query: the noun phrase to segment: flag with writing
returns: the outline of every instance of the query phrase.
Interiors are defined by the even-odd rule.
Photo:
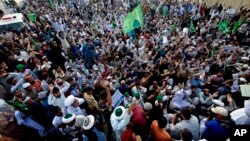
[[[123,32],[125,33],[129,33],[130,31],[135,29],[136,28],[141,27],[139,26],[143,25],[144,21],[144,19],[141,5],[139,4],[138,6],[134,8],[134,10],[127,15],[124,20],[123,27]]]

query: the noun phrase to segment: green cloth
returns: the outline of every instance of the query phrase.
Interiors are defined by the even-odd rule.
[[[125,96],[127,97],[129,94],[128,92],[125,92],[124,95]]]
[[[120,117],[121,116],[123,112],[121,108],[117,108],[115,111],[115,115],[118,117]]]
[[[163,96],[162,95],[158,95],[156,98],[156,100],[162,100]]]
[[[141,5],[139,4],[136,8],[125,17],[123,25],[123,31],[124,33],[128,33],[136,28],[141,27],[139,26],[143,25],[144,21],[144,19]]]
[[[53,0],[49,0],[49,4],[50,8],[55,9],[55,1]]]
[[[240,20],[234,23],[233,31],[236,32],[240,26],[244,23],[244,20],[242,19],[238,19]]]
[[[115,26],[117,26],[115,21],[112,22],[112,27],[113,29],[117,27]]]
[[[8,104],[14,107],[15,107],[15,109],[22,111],[27,111],[30,109],[28,108],[24,105],[22,103],[10,101],[6,101]]]
[[[228,20],[224,20],[220,22],[218,26],[220,30],[224,33],[226,33],[230,32],[230,31],[228,27],[229,25],[229,21]]]
[[[34,13],[30,13],[28,16],[30,21],[35,22],[37,18],[36,14]]]
[[[192,20],[191,22],[190,20],[190,29],[191,33],[195,33],[196,31],[195,25],[194,27]]]
[[[170,33],[171,31],[171,33],[176,31],[177,23],[176,21],[175,21],[171,28]]]
[[[163,16],[167,16],[167,7],[164,5],[162,8],[162,14]]]
[[[135,93],[134,97],[139,98],[140,98],[140,93],[138,92],[136,93]]]
[[[24,68],[24,65],[22,64],[19,64],[15,67],[19,70]]]
[[[71,114],[66,114],[64,118],[67,119],[71,118],[73,115]]]

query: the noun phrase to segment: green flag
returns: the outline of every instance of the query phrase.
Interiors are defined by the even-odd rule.
[[[162,8],[162,15],[165,16],[167,15],[167,7],[164,5]]]
[[[224,33],[227,33],[231,31],[228,29],[229,21],[227,20],[222,20],[224,21],[220,22],[218,26],[220,30]]]
[[[14,108],[21,111],[28,111],[29,109],[24,105],[22,103],[10,101],[6,101],[8,104],[14,106],[12,107],[16,107]]]
[[[116,27],[116,22],[114,20],[112,23],[112,28],[115,29]]]
[[[238,19],[240,20],[234,23],[233,31],[236,32],[240,26],[244,23],[244,20],[242,19]]]
[[[176,20],[175,22],[172,26],[170,31],[171,33],[176,31],[177,24]]]
[[[190,29],[191,33],[195,33],[196,31],[195,25],[194,27],[192,20],[191,22],[190,20]]]
[[[142,9],[140,3],[136,8],[125,17],[123,25],[123,31],[124,33],[128,33],[132,30],[141,26],[142,24],[143,26],[144,20]]]
[[[49,4],[50,8],[54,9],[55,7],[55,1],[53,0],[49,0]]]
[[[37,17],[35,13],[30,13],[28,16],[30,21],[35,22]]]

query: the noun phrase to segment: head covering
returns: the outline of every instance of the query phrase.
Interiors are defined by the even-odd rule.
[[[220,100],[214,99],[216,100],[212,100],[212,102],[216,105],[223,107],[224,105],[224,103]]]
[[[135,93],[134,97],[139,98],[140,98],[140,93],[138,92],[136,93]]]
[[[67,66],[66,69],[72,68],[71,67],[71,66]]]
[[[244,61],[249,61],[249,57],[241,57],[241,60]]]
[[[169,98],[167,96],[163,96],[162,101],[165,101]]]
[[[171,90],[172,88],[173,87],[169,85],[168,87],[167,85],[167,90]]]
[[[156,98],[156,100],[162,100],[163,96],[162,95],[158,95]]]
[[[19,70],[24,68],[24,65],[22,64],[19,64],[15,67]]]
[[[41,58],[44,59],[48,57],[44,56]]]
[[[31,98],[27,96],[22,102],[24,104],[26,104]]]
[[[152,104],[148,102],[144,103],[143,109],[147,111],[150,111],[152,108]]]
[[[228,112],[227,109],[226,109],[222,107],[214,107],[216,108],[211,108],[211,111],[216,114],[220,115],[224,117],[227,117],[228,116]]]
[[[32,81],[33,80],[32,76],[29,75],[25,77],[25,80],[28,81]]]
[[[41,99],[46,98],[47,94],[47,92],[45,91],[40,92],[38,94],[38,98]]]
[[[125,84],[126,82],[127,81],[123,80],[122,79],[121,84]]]
[[[240,78],[240,82],[246,83],[247,81],[245,78],[241,77]]]
[[[62,122],[66,124],[71,122],[75,119],[75,115],[73,114],[67,114],[63,117]]]
[[[129,94],[128,92],[125,92],[124,95],[125,96],[127,97]]]
[[[12,102],[18,101],[16,100],[19,99],[15,96],[9,101]]]
[[[248,68],[248,64],[243,64],[242,68],[247,69]]]
[[[93,69],[93,70],[98,71],[97,65],[96,67],[94,64]]]
[[[76,98],[72,95],[71,95],[67,97],[65,101],[65,106],[68,106],[72,105],[75,99]]]
[[[205,91],[209,91],[209,89],[207,88],[202,89]]]
[[[108,79],[112,79],[112,76],[108,76],[107,79],[108,81]]]
[[[117,120],[122,120],[124,117],[126,113],[126,109],[122,106],[119,106],[115,108],[114,113],[114,118]]]
[[[30,83],[26,83],[22,85],[25,90],[27,88],[32,85]]]
[[[83,122],[83,125],[82,126],[84,130],[88,130],[92,128],[95,122],[95,119],[93,115],[89,115],[86,117],[85,118]]]
[[[42,65],[41,68],[42,71],[44,69],[48,67],[46,65]]]
[[[63,80],[61,78],[57,78],[56,81],[57,84],[62,83],[63,83]]]

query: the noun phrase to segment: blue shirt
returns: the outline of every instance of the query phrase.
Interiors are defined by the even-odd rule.
[[[207,122],[206,126],[207,128],[205,132],[204,131],[204,136],[207,141],[216,141],[216,140],[220,141],[224,141],[229,138],[230,134],[230,129],[225,128],[221,126],[218,120],[214,119],[212,120]]]
[[[204,82],[200,79],[195,79],[194,76],[191,80],[191,85],[193,86],[200,87],[200,83]]]
[[[95,128],[93,128],[93,132],[96,134],[98,141],[107,141],[106,137],[104,133],[100,131]],[[88,137],[86,135],[82,135],[83,139],[83,141],[89,141]]]

